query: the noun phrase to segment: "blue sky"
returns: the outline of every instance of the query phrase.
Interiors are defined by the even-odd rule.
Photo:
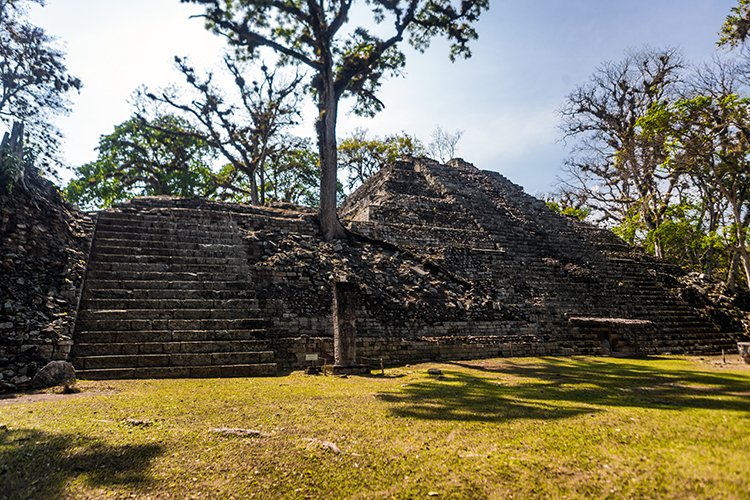
[[[480,168],[499,171],[534,194],[551,190],[568,151],[559,138],[557,111],[567,94],[577,85],[585,82],[601,62],[621,59],[626,50],[647,45],[655,48],[679,46],[688,62],[708,61],[714,52],[717,33],[734,0],[494,0],[478,26],[480,39],[473,45],[473,58],[450,64],[446,43],[437,40],[425,55],[408,51],[405,76],[387,81],[380,96],[387,108],[372,120],[349,115],[345,106],[340,114],[339,133],[340,137],[359,126],[378,134],[406,131],[426,141],[437,124],[448,130],[464,130],[457,154]],[[73,166],[95,159],[97,139],[130,115],[129,97],[138,85],[163,86],[179,79],[171,65],[173,55],[188,55],[197,66],[208,67],[219,61],[223,41],[205,31],[200,20],[188,18],[201,10],[174,0],[48,0],[48,6],[32,10],[32,20],[65,43],[70,71],[84,81],[84,90],[73,99],[73,112],[58,122],[66,137],[64,159]],[[307,106],[301,133],[312,135],[312,109]]]

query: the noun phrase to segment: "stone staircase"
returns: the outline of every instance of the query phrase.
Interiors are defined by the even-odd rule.
[[[76,327],[73,362],[81,378],[93,379],[134,378],[264,376],[276,375],[277,367],[266,337],[266,322],[259,317],[259,309],[252,284],[242,235],[233,221],[231,212],[172,207],[155,197],[132,201],[118,209],[104,211],[99,214]]]

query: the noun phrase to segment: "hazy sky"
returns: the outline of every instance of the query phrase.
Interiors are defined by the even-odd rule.
[[[717,33],[734,0],[494,0],[478,26],[480,39],[473,45],[473,58],[450,64],[446,43],[436,41],[425,55],[408,52],[406,75],[385,82],[381,97],[387,108],[373,119],[362,119],[342,108],[339,121],[339,137],[359,126],[381,135],[404,130],[426,141],[437,124],[448,130],[464,130],[459,147],[458,155],[482,169],[499,171],[533,194],[551,190],[566,155],[566,146],[560,142],[557,111],[567,94],[578,84],[582,84],[603,61],[621,59],[627,48],[679,46],[688,62],[708,61],[714,52]],[[131,115],[128,98],[140,83],[158,88],[180,78],[172,68],[173,55],[189,55],[197,67],[209,67],[218,62],[224,42],[204,30],[201,20],[188,18],[201,10],[174,0],[48,0],[47,7],[32,10],[32,20],[65,43],[69,70],[84,81],[84,89],[73,101],[73,113],[58,122],[66,137],[63,156],[71,166],[94,160],[98,138]],[[304,131],[311,136],[313,125],[308,111]]]

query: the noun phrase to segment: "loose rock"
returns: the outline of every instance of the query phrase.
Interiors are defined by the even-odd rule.
[[[75,369],[71,363],[63,361],[52,361],[46,365],[36,373],[31,382],[31,385],[36,388],[43,388],[60,386],[69,387],[75,384],[76,378]]]

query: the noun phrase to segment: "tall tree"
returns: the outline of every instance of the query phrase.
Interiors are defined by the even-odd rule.
[[[699,73],[688,97],[655,105],[641,122],[645,131],[661,138],[670,153],[670,162],[688,178],[692,185],[699,187],[704,200],[703,205],[714,205],[709,231],[718,224],[714,220],[726,209],[728,215],[727,227],[731,246],[731,260],[742,267],[746,284],[750,287],[750,258],[748,233],[750,229],[750,98],[738,95],[741,70],[718,60],[713,67],[708,67]],[[736,266],[729,264],[728,285],[734,285]]]
[[[582,193],[598,214],[599,220],[610,225],[632,224],[635,220],[648,232],[657,228],[670,204],[679,177],[664,167],[667,155],[661,138],[639,133],[638,119],[644,116],[652,106],[674,93],[682,64],[676,51],[671,49],[656,51],[647,49],[630,54],[620,62],[605,64],[594,73],[590,82],[575,89],[567,98],[561,110],[563,121],[561,127],[566,138],[574,140],[573,156],[567,163],[569,189]],[[653,243],[656,256],[664,256],[659,240]]]
[[[51,116],[69,111],[68,93],[81,88],[81,81],[67,72],[64,52],[55,46],[54,41],[44,30],[28,22],[25,18],[28,6],[33,3],[44,5],[44,0],[0,0],[0,117],[9,128],[10,122],[16,121],[24,123],[28,138],[27,145],[35,150],[41,165],[49,167],[52,163],[57,163],[57,151],[61,135],[58,129],[50,123]]]
[[[316,126],[321,167],[319,219],[324,237],[330,239],[343,237],[346,233],[337,216],[337,150],[336,129],[339,101],[344,95],[356,98],[355,112],[370,116],[383,108],[383,103],[375,96],[385,76],[399,74],[405,63],[405,56],[398,46],[407,37],[410,44],[420,51],[426,50],[432,38],[441,34],[452,42],[450,54],[452,60],[459,56],[471,56],[468,43],[478,37],[473,24],[489,6],[489,0],[463,0],[459,3],[448,0],[372,0],[362,3],[363,10],[368,9],[376,24],[391,23],[390,34],[381,36],[367,26],[348,26],[354,0],[309,1],[281,0],[181,0],[205,6],[206,27],[227,37],[233,46],[246,48],[253,56],[259,48],[265,47],[277,52],[282,63],[294,61],[307,66],[313,71],[312,85],[318,110]],[[378,33],[387,31],[378,27]]]
[[[145,124],[139,117],[133,117],[117,126],[112,133],[100,137],[97,160],[74,169],[77,175],[66,188],[68,199],[87,207],[107,207],[135,196],[148,195],[166,195],[211,197],[218,188],[210,168],[213,151],[197,134],[190,133],[190,126],[184,119],[171,115],[162,115]]]
[[[265,203],[266,164],[269,157],[287,148],[285,130],[296,123],[299,117],[300,86],[301,76],[297,75],[288,79],[263,65],[259,69],[258,78],[248,80],[249,67],[241,58],[226,55],[223,59],[224,66],[234,83],[234,99],[214,82],[214,75],[210,72],[203,76],[199,75],[186,59],[175,57],[175,63],[189,87],[187,93],[177,87],[151,92],[142,88],[140,95],[156,103],[166,105],[170,108],[170,112],[177,113],[191,123],[190,133],[198,134],[201,139],[220,153],[229,164],[232,171],[225,169],[223,179],[232,180],[224,185],[225,191],[235,191],[233,198],[244,201],[248,198],[253,205]],[[147,115],[143,99],[139,99],[142,115]]]

